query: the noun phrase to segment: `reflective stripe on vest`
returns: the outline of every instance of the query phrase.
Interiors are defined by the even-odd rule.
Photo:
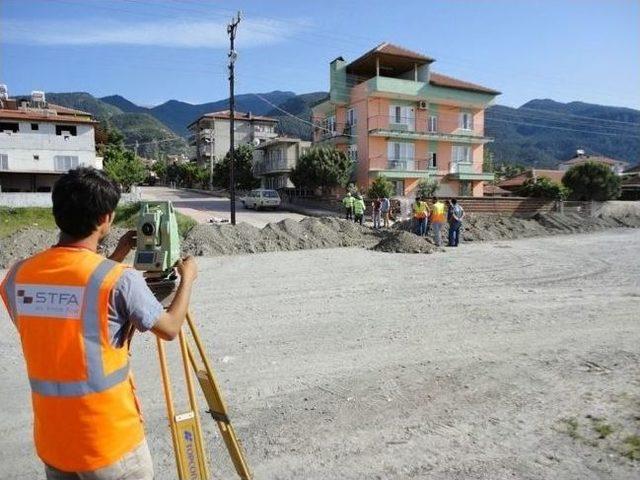
[[[87,381],[59,382],[34,379],[29,378],[32,391],[44,396],[63,397],[75,397],[104,391],[128,379],[129,369],[128,361],[125,366],[106,376],[104,374],[100,333],[100,314],[98,310],[100,288],[105,278],[118,264],[113,261],[105,259],[98,266],[92,274],[86,287],[83,302],[83,310],[81,316],[83,324],[83,339],[87,369]],[[13,284],[13,291],[9,290],[9,296],[15,303],[15,283]]]

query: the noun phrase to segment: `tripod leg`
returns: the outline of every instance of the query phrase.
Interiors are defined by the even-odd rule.
[[[179,454],[178,439],[177,426],[175,422],[175,413],[170,380],[167,367],[166,356],[163,342],[160,338],[156,337],[159,360],[166,406],[172,437],[172,441],[176,460],[177,468],[180,480],[183,480],[181,460]]]
[[[197,349],[204,366],[204,370],[199,369],[191,349],[187,346],[189,359],[204,392],[212,417],[216,422],[228,450],[237,472],[241,479],[246,480],[251,480],[251,474],[233,427],[228,417],[227,410],[222,394],[207,357],[202,343],[190,313],[188,312],[186,318]]]
[[[204,450],[203,437],[197,405],[192,375],[188,364],[189,360],[189,350],[184,333],[181,329],[179,336],[179,340],[189,403],[191,409],[192,417],[194,423],[193,428],[194,438],[186,440],[194,442],[195,451],[190,452],[188,447],[185,448],[185,453],[191,457],[191,463],[193,464],[193,457],[197,457],[196,459],[199,476],[197,477],[193,476],[188,478],[196,478],[204,480],[208,479],[209,475]]]

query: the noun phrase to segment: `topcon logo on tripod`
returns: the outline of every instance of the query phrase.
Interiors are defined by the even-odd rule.
[[[79,318],[82,307],[84,292],[84,287],[66,286],[36,285],[25,285],[16,285],[16,296],[18,312],[22,315],[41,316],[70,319],[73,318]]]

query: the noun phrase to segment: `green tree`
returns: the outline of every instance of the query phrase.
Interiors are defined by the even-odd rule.
[[[299,158],[297,165],[291,172],[290,177],[291,181],[298,187],[314,190],[319,188],[324,192],[329,189],[339,186],[345,187],[349,183],[354,163],[345,152],[333,148],[321,147],[319,148],[313,148],[309,150]]]
[[[588,200],[603,201],[618,198],[621,192],[621,180],[609,167],[603,164],[595,162],[585,162],[585,163],[573,166],[566,172],[562,179],[562,183],[570,190],[570,198],[583,201]]]
[[[245,190],[249,190],[256,188],[260,185],[260,180],[255,177],[253,173],[253,148],[249,145],[241,145],[235,149],[235,161],[234,176],[236,189]],[[214,184],[223,188],[229,188],[230,184],[230,156],[228,152],[222,161],[214,165]]]
[[[104,152],[103,160],[105,173],[122,187],[123,191],[128,192],[132,185],[140,183],[146,179],[147,173],[145,166],[139,159],[135,157],[134,153],[125,149],[120,145],[108,145]]]
[[[162,180],[163,181],[166,179],[168,170],[168,166],[167,166],[166,162],[161,160],[156,162],[152,165],[151,170],[157,175],[158,179]]]
[[[202,186],[206,185],[208,178],[207,168],[201,167],[196,162],[189,162],[177,165],[178,174],[177,172],[178,181],[180,184],[189,188],[193,188],[197,186]]]
[[[418,183],[416,191],[416,195],[424,198],[429,197],[433,197],[438,187],[438,183],[436,179],[430,178],[428,179],[423,179]]]
[[[394,191],[393,184],[384,176],[378,176],[372,183],[368,190],[368,197],[372,199],[375,198],[387,198],[391,197]]]
[[[559,200],[566,199],[569,190],[561,184],[553,181],[546,177],[540,177],[536,179],[530,178],[526,180],[516,193],[521,196],[529,197],[544,198]]]

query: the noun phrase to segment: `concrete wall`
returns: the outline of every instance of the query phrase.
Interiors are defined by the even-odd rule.
[[[22,207],[46,207],[51,208],[52,204],[51,193],[37,193],[25,192],[23,193],[0,193],[0,206],[5,207],[19,208]],[[141,194],[139,190],[137,190],[131,193],[127,193],[122,195],[120,200],[120,204],[133,203],[141,200]]]
[[[38,124],[38,130],[31,130],[31,122],[19,122],[19,129],[17,133],[0,132],[0,153],[8,156],[9,171],[34,172],[55,172],[54,156],[73,156],[78,157],[79,165],[102,168],[102,162],[95,154],[95,148],[94,129],[93,125],[76,124],[77,135],[56,135],[56,125],[64,125],[64,123],[34,122]]]

